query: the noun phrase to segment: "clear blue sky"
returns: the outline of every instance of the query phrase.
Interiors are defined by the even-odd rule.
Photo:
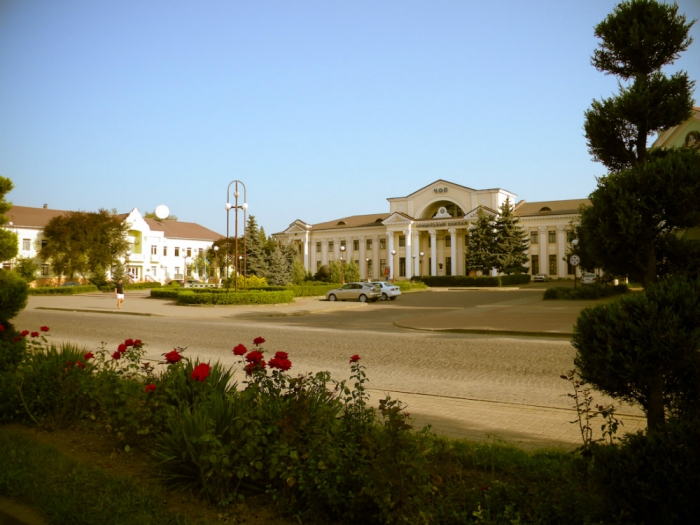
[[[404,196],[440,178],[477,189],[502,187],[529,201],[584,198],[595,188],[595,177],[605,173],[602,165],[590,161],[582,131],[583,114],[593,99],[613,94],[617,83],[589,66],[596,43],[592,30],[618,3],[612,0],[310,1],[42,0],[0,0],[0,173],[16,184],[8,198],[18,205],[92,211],[100,208],[145,211],[164,203],[182,220],[197,222],[225,234],[226,186],[236,178],[247,184],[249,209],[268,233],[284,230],[296,218],[315,223],[350,215],[388,211],[387,197]],[[700,21],[692,30],[696,42],[670,70],[686,69],[692,78],[700,82]],[[679,0],[680,10],[691,18],[700,18],[700,0]]]

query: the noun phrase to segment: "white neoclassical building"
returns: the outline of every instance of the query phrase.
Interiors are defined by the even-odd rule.
[[[285,231],[273,235],[280,242],[293,245],[307,270],[313,272],[333,260],[354,261],[359,266],[362,279],[378,279],[384,277],[403,279],[424,275],[466,275],[466,249],[469,227],[475,222],[478,207],[495,216],[506,199],[515,204],[515,214],[529,237],[529,267],[532,274],[545,273],[558,278],[574,278],[574,268],[564,260],[572,220],[578,217],[580,205],[590,202],[586,199],[539,202],[518,202],[515,194],[501,188],[477,190],[444,180],[438,180],[404,197],[388,198],[389,212],[347,217],[312,225],[300,220],[294,221]]]
[[[118,215],[128,225],[129,255],[123,260],[127,269],[134,281],[157,281],[162,283],[172,279],[181,279],[185,268],[191,276],[190,266],[196,254],[207,251],[214,242],[223,236],[196,223],[168,220],[145,219],[135,207],[130,213]],[[40,285],[54,281],[57,276],[53,275],[49,263],[41,260],[39,254],[42,244],[44,227],[54,217],[68,212],[62,210],[15,206],[5,214],[10,222],[4,226],[18,234],[18,257],[32,257],[41,268],[40,275],[34,285]],[[7,261],[2,265],[9,267],[13,261]]]

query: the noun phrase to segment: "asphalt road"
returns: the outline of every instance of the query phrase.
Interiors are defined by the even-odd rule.
[[[53,341],[71,341],[93,350],[103,342],[110,351],[126,338],[138,338],[147,343],[148,357],[155,359],[176,347],[187,348],[185,354],[236,365],[231,349],[239,343],[250,345],[256,336],[266,338],[265,348],[268,352],[287,351],[293,364],[292,372],[330,371],[334,379],[345,379],[349,373],[349,357],[356,353],[362,357],[375,397],[387,392],[409,401],[409,409],[423,422],[432,422],[431,417],[440,419],[446,433],[473,438],[487,434],[516,435],[518,442],[563,443],[576,439],[576,432],[571,438],[569,384],[559,376],[573,367],[574,350],[566,340],[413,332],[394,327],[393,322],[402,317],[453,311],[460,308],[508,302],[531,301],[533,291],[476,291],[404,294],[398,300],[327,312],[296,316],[270,317],[263,310],[237,318],[235,308],[228,317],[212,316],[211,310],[200,309],[193,318],[191,309],[187,317],[122,315],[110,314],[113,296],[96,297],[93,301],[105,301],[105,313],[32,309],[31,304],[14,321],[17,328],[33,330],[48,324]],[[551,436],[536,426],[522,436],[512,413],[520,417],[529,409],[544,409],[552,412],[566,435],[553,431]],[[476,424],[468,419],[478,413],[488,427],[480,433],[470,435],[468,430]],[[154,301],[143,297],[127,297],[127,301]],[[55,297],[57,306],[68,302]]]

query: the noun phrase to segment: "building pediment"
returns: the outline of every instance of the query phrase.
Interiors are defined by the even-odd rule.
[[[411,223],[414,220],[409,216],[400,212],[394,212],[387,217],[382,223],[386,226],[397,225],[403,225]]]
[[[289,234],[300,233],[304,233],[310,230],[311,226],[300,220],[297,220],[290,224],[290,226],[282,233]]]
[[[467,220],[476,220],[478,216],[478,210],[481,209],[487,214],[492,216],[496,216],[499,214],[497,211],[490,208],[486,206],[479,206],[465,214],[464,219]]]

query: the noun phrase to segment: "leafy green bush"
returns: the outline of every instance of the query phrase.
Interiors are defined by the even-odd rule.
[[[276,304],[293,302],[295,294],[291,291],[271,292],[258,292],[218,293],[197,293],[190,291],[180,291],[177,296],[177,303],[193,305],[197,304],[204,305],[231,305],[264,304]]]
[[[403,281],[395,281],[394,285],[398,286],[402,292],[406,291],[422,289],[428,289],[428,286],[423,282],[417,281],[419,282]]]
[[[32,295],[68,295],[94,292],[98,291],[98,287],[94,285],[81,285],[79,286],[70,286],[48,287],[30,288],[28,292]],[[110,290],[113,291],[114,287]]]
[[[13,318],[26,306],[28,297],[28,287],[27,283],[20,275],[15,272],[0,269],[0,324],[3,324]]]
[[[170,288],[172,287],[165,287],[158,289],[150,289],[150,298],[173,299],[177,299],[178,294],[183,290],[178,287]]]
[[[343,286],[339,283],[325,283],[321,285],[316,284],[310,285],[306,283],[302,285],[290,285],[287,289],[291,290],[296,297],[307,297],[324,296],[329,291]]]
[[[615,286],[609,286],[591,285],[581,286],[577,288],[559,287],[548,288],[545,292],[543,298],[546,300],[591,300],[598,299],[629,292],[629,287],[625,284],[620,284]]]
[[[487,276],[426,276],[422,277],[422,281],[427,285],[433,287],[491,287],[510,286],[520,284],[529,284],[531,275],[527,274],[518,274],[516,275],[506,275],[493,277]]]
[[[136,283],[130,283],[124,284],[124,290],[133,290],[150,289],[161,288],[162,284],[159,282],[140,282]],[[99,287],[99,290],[103,292],[114,292],[116,286],[114,283],[110,283]]]

